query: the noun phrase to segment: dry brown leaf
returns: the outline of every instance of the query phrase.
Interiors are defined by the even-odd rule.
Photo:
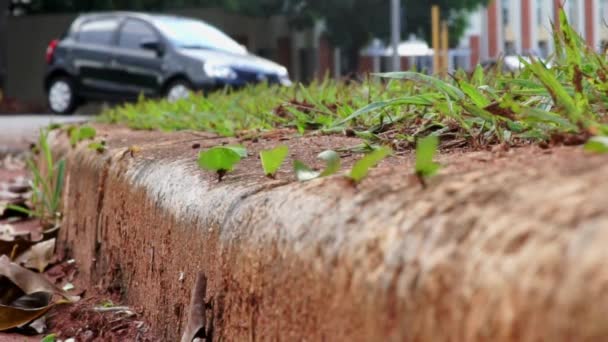
[[[19,255],[29,249],[34,243],[24,238],[24,234],[17,234],[13,226],[8,224],[0,224],[0,255],[5,255],[13,257]]]
[[[15,240],[15,231],[13,226],[8,224],[0,224],[0,241],[11,242]]]
[[[206,318],[205,314],[206,308],[205,298],[206,294],[207,278],[202,272],[198,274],[196,282],[191,295],[190,310],[186,329],[182,337],[181,342],[191,342],[196,338],[205,338],[206,332]]]
[[[36,270],[41,273],[45,270],[48,265],[53,261],[54,257],[55,245],[56,241],[55,238],[43,241],[34,245],[28,250],[16,258],[15,262],[27,268]]]
[[[12,262],[6,255],[0,257],[0,331],[1,331],[21,326],[36,319],[42,315],[55,305],[60,303],[73,302],[79,299],[77,296],[71,296],[48,281],[43,275],[35,273],[20,266]]]

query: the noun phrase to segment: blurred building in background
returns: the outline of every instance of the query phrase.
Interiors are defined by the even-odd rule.
[[[589,46],[597,50],[603,49],[608,42],[608,28],[605,23],[605,18],[608,18],[608,0],[492,0],[488,6],[479,10],[471,15],[471,26],[467,36],[462,42],[462,46],[470,49],[473,62],[495,59],[502,55],[533,55],[541,57],[548,57],[553,51],[552,25],[559,22],[558,17],[560,7],[563,7],[571,24],[575,29],[585,40]]]

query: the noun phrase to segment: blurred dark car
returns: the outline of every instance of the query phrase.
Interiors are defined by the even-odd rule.
[[[96,14],[83,15],[77,18],[63,37],[50,43],[46,52],[47,72],[44,81],[49,107],[55,113],[72,113],[80,103],[90,100],[121,101],[135,99],[141,94],[150,97],[167,97],[170,101],[186,97],[194,90],[209,91],[227,86],[238,87],[253,83],[265,82],[286,85],[291,84],[286,67],[254,55],[218,29],[201,21],[182,17],[122,12],[108,12]]]

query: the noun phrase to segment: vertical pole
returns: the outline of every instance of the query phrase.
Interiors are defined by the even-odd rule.
[[[335,47],[333,51],[333,64],[334,68],[333,72],[334,76],[335,79],[339,79],[341,76],[341,51],[339,47]]]
[[[446,75],[448,71],[449,59],[449,44],[448,37],[449,39],[448,26],[447,21],[443,21],[441,27],[441,60],[442,64],[441,69],[441,74]]]
[[[400,58],[398,47],[400,41],[401,23],[401,0],[391,0],[391,44],[393,49],[392,62],[392,71],[399,71],[401,67]]]
[[[375,54],[372,57],[372,70],[374,73],[378,73],[381,72],[381,60],[379,55]]]
[[[440,23],[440,10],[438,5],[432,5],[432,42],[434,55],[433,62],[433,73],[438,74],[440,71],[441,66],[440,65],[441,61],[440,54],[441,54],[440,49],[440,27],[439,29]]]

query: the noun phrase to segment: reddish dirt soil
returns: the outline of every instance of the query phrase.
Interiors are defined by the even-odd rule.
[[[113,303],[113,307],[121,307],[120,289],[109,287],[89,286],[89,282],[82,278],[75,263],[64,261],[48,268],[44,275],[60,287],[68,283],[72,283],[77,287],[71,293],[81,296],[81,301],[71,305],[59,305],[52,309],[46,316],[47,332],[44,334],[55,333],[60,340],[73,337],[78,341],[158,341],[149,332],[148,325],[142,321],[137,308],[128,308],[134,314],[126,316],[124,311],[115,311],[99,312],[94,309],[104,303]],[[40,235],[42,230],[39,221],[32,219],[21,219],[15,222],[13,218],[0,219],[0,224],[11,224],[18,233],[30,233],[33,238]],[[22,169],[7,170],[0,167],[0,184],[11,184],[18,178],[27,176],[27,172]],[[26,341],[39,341],[45,335],[28,336],[15,332],[0,333],[0,342]],[[65,257],[58,255],[57,260],[65,259]]]

